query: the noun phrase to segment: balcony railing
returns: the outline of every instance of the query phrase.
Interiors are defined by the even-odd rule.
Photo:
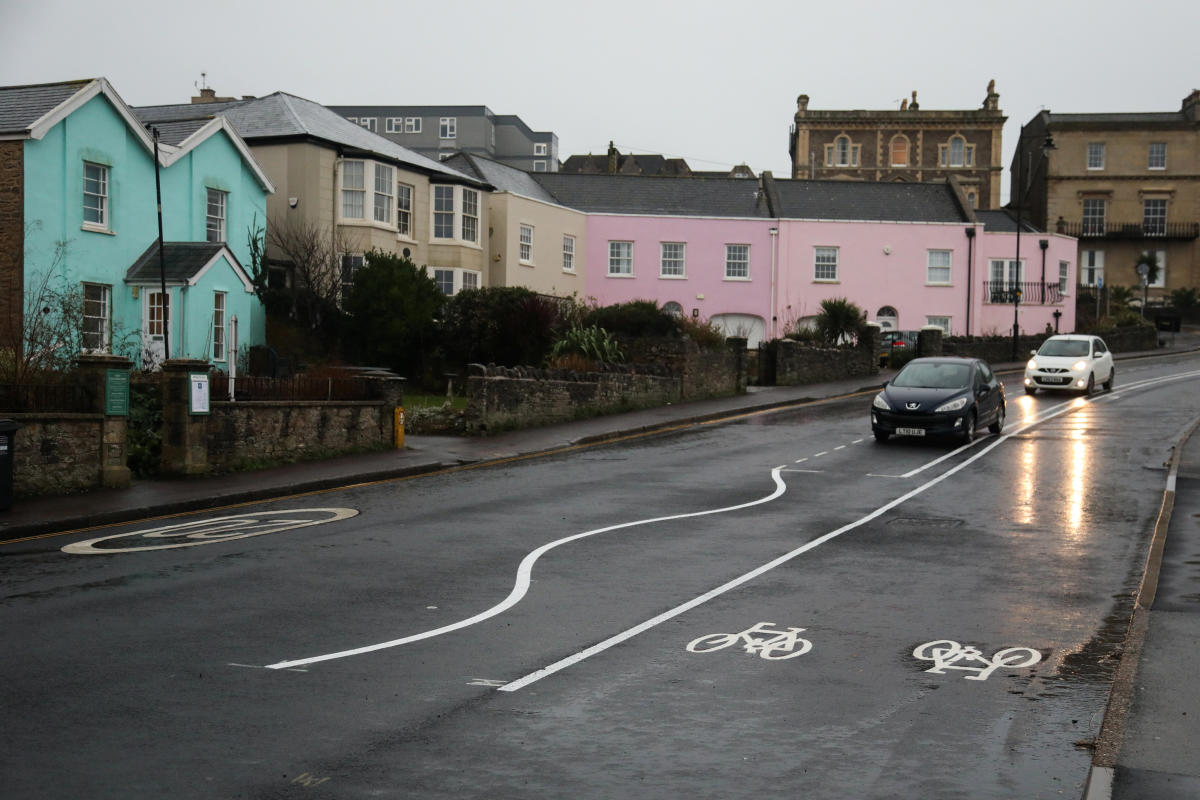
[[[1057,232],[1080,238],[1133,239],[1193,239],[1200,238],[1200,223],[1190,222],[1121,223],[1113,222],[1092,222],[1061,222],[1056,227]]]
[[[1040,305],[1057,304],[1062,301],[1062,294],[1058,283],[994,281],[984,281],[984,299],[986,303],[1001,304],[1013,304],[1014,302],[1027,305]]]

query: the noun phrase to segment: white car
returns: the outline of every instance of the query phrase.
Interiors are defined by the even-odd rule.
[[[1112,355],[1102,339],[1093,335],[1073,334],[1052,336],[1045,341],[1038,350],[1032,352],[1024,372],[1024,387],[1027,394],[1034,394],[1039,388],[1080,391],[1090,395],[1099,383],[1107,392],[1112,390],[1115,374]]]

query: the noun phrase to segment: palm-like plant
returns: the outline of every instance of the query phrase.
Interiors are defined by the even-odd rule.
[[[845,298],[831,298],[821,301],[821,310],[816,319],[816,327],[823,341],[832,346],[855,338],[863,325],[865,318],[864,311],[854,303]]]

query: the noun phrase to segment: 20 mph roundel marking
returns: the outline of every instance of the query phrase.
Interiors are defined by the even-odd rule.
[[[303,509],[267,511],[212,518],[97,538],[66,545],[60,549],[67,554],[113,554],[197,546],[262,535],[327,523],[356,516],[359,512],[355,509],[339,508]],[[175,540],[165,543],[157,543],[162,539]]]

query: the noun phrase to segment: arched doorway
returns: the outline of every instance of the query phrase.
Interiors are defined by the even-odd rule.
[[[876,313],[875,320],[884,331],[898,329],[898,312],[893,306],[883,306]]]

